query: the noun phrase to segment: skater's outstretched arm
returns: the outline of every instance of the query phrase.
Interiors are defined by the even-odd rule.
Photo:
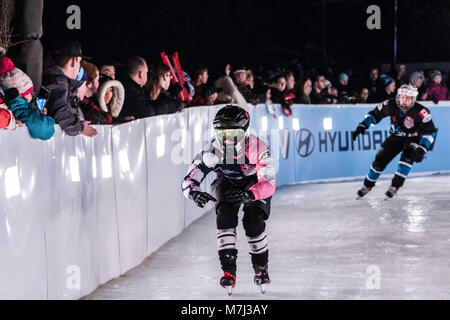
[[[357,127],[353,133],[352,134],[352,138],[354,141],[359,134],[363,134],[371,125],[375,125],[381,121],[384,118],[388,116],[388,108],[389,100],[387,100],[377,105],[373,110],[368,113],[363,121],[359,123]]]

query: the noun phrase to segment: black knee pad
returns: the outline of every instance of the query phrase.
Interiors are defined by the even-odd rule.
[[[219,204],[216,208],[216,217],[217,229],[228,229],[235,228],[238,224],[238,209],[235,208],[226,204],[227,203],[222,203],[224,204]]]
[[[254,207],[249,207],[244,210],[243,225],[247,237],[255,237],[259,235],[266,230],[265,229],[264,212],[258,208]]]

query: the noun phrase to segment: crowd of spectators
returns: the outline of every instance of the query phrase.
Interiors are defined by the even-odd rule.
[[[213,80],[206,65],[196,65],[179,75],[184,79],[184,87],[174,80],[170,68],[163,63],[153,62],[149,65],[143,57],[134,56],[118,62],[106,61],[96,66],[90,58],[83,55],[80,43],[71,39],[62,39],[51,47],[44,61],[42,84],[47,93],[45,106],[39,104],[40,92],[35,92],[31,79],[6,56],[0,57],[0,129],[13,129],[19,126],[26,126],[32,137],[47,140],[54,134],[54,123],[59,124],[65,134],[72,136],[81,134],[91,138],[98,133],[92,125],[118,124],[142,118],[179,112],[185,108],[230,103],[236,103],[247,109],[248,104],[256,105],[263,104],[274,118],[278,117],[273,104],[281,104],[283,116],[290,116],[292,103],[305,105],[375,103],[394,97],[397,88],[408,82],[419,90],[418,101],[429,100],[437,104],[441,100],[450,100],[450,94],[445,85],[447,75],[438,70],[414,70],[408,74],[405,65],[399,65],[390,73],[381,73],[379,67],[371,67],[363,74],[354,74],[348,69],[335,74],[330,67],[323,73],[315,69],[303,70],[298,64],[274,69],[257,68],[253,70],[244,66],[233,67],[228,63]],[[182,91],[188,93],[188,99],[179,98]]]

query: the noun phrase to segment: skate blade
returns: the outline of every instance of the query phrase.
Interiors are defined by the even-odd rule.
[[[263,294],[266,292],[268,284],[263,284],[259,285],[262,295]]]
[[[229,296],[232,295],[233,286],[224,286],[225,290],[226,289]]]
[[[357,196],[355,200],[360,200],[364,198],[360,196]]]

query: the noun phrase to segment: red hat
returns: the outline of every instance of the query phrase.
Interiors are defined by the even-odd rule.
[[[11,59],[5,56],[5,57],[0,58],[0,75],[1,75],[10,71],[14,69],[14,65]]]

